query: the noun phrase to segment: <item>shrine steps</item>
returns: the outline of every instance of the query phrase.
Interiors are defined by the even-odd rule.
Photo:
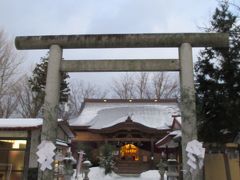
[[[150,169],[150,167],[149,163],[142,162],[136,161],[123,161],[125,160],[117,162],[116,166],[116,170],[114,172],[122,176],[135,176],[135,177],[140,175],[141,173]]]

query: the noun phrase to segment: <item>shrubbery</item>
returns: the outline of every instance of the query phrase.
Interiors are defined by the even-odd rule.
[[[100,167],[104,168],[105,170],[105,174],[109,174],[110,173],[115,169],[115,163],[116,165],[113,153],[115,149],[115,147],[109,144],[107,144],[103,146],[100,149],[100,154],[99,159],[100,159],[99,163]]]

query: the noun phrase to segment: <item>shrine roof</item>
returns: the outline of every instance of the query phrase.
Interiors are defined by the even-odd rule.
[[[28,130],[40,128],[42,127],[43,119],[41,118],[0,118],[0,130]],[[68,123],[62,119],[58,119],[58,126],[61,127],[64,132],[70,137],[74,137],[74,135],[70,128]]]
[[[77,128],[78,127],[87,127],[90,129],[102,129],[107,128],[126,121],[130,117],[132,121],[143,125],[150,128],[160,129],[169,129],[172,124],[174,115],[179,115],[180,111],[176,99],[149,100],[137,99],[130,99],[126,100],[116,99],[85,99],[85,100],[82,106],[82,111],[78,117],[69,121],[70,126]],[[180,117],[178,119],[180,122]]]
[[[42,125],[43,119],[39,118],[0,118],[0,126],[1,130],[3,128],[31,128],[38,127]]]

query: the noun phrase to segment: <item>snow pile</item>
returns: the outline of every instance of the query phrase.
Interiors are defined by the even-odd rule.
[[[132,177],[120,176],[114,173],[108,174],[110,175],[105,175],[104,173],[104,169],[102,168],[96,167],[92,167],[94,168],[90,168],[89,179],[92,180],[159,180],[160,178],[160,176],[157,170],[151,170],[144,172],[138,177]],[[81,173],[78,178],[77,180],[83,180],[83,177]],[[75,180],[75,175],[73,175],[72,180]],[[167,179],[166,176],[165,179]]]
[[[169,135],[173,135],[174,137],[174,139],[181,137],[182,137],[182,131],[180,130],[177,130],[170,132]]]

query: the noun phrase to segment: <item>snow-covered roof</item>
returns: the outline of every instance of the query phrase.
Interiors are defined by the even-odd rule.
[[[58,139],[56,141],[56,145],[68,147],[69,145],[65,142],[62,141]]]
[[[114,125],[126,121],[129,116],[133,122],[136,122],[151,128],[162,129],[168,129],[172,124],[173,118],[172,116],[180,113],[178,105],[176,100],[132,100],[85,100],[84,106],[80,115],[76,118],[69,121],[70,126],[87,126],[92,129],[100,129],[113,126]]]
[[[40,118],[0,118],[0,128],[21,128],[36,127],[42,125],[42,121],[44,121]]]
[[[0,128],[32,128],[37,127],[42,125],[43,121],[43,119],[41,118],[0,118]],[[58,119],[58,122],[62,122],[63,121],[62,119]]]
[[[42,118],[0,118],[0,130],[24,130],[29,129],[38,128],[42,126],[43,120]],[[68,136],[69,137],[74,137],[74,135],[70,128],[69,129],[68,124],[63,121],[63,119],[58,119],[58,122],[62,129]]]
[[[169,135],[171,135],[175,137],[182,137],[182,131],[180,130],[175,130],[169,133]]]
[[[178,143],[174,142],[174,140],[182,137],[182,131],[180,130],[176,130],[172,131],[165,136],[161,139],[155,143],[158,147],[159,148],[167,146],[173,148],[173,147],[177,147],[178,145]]]

